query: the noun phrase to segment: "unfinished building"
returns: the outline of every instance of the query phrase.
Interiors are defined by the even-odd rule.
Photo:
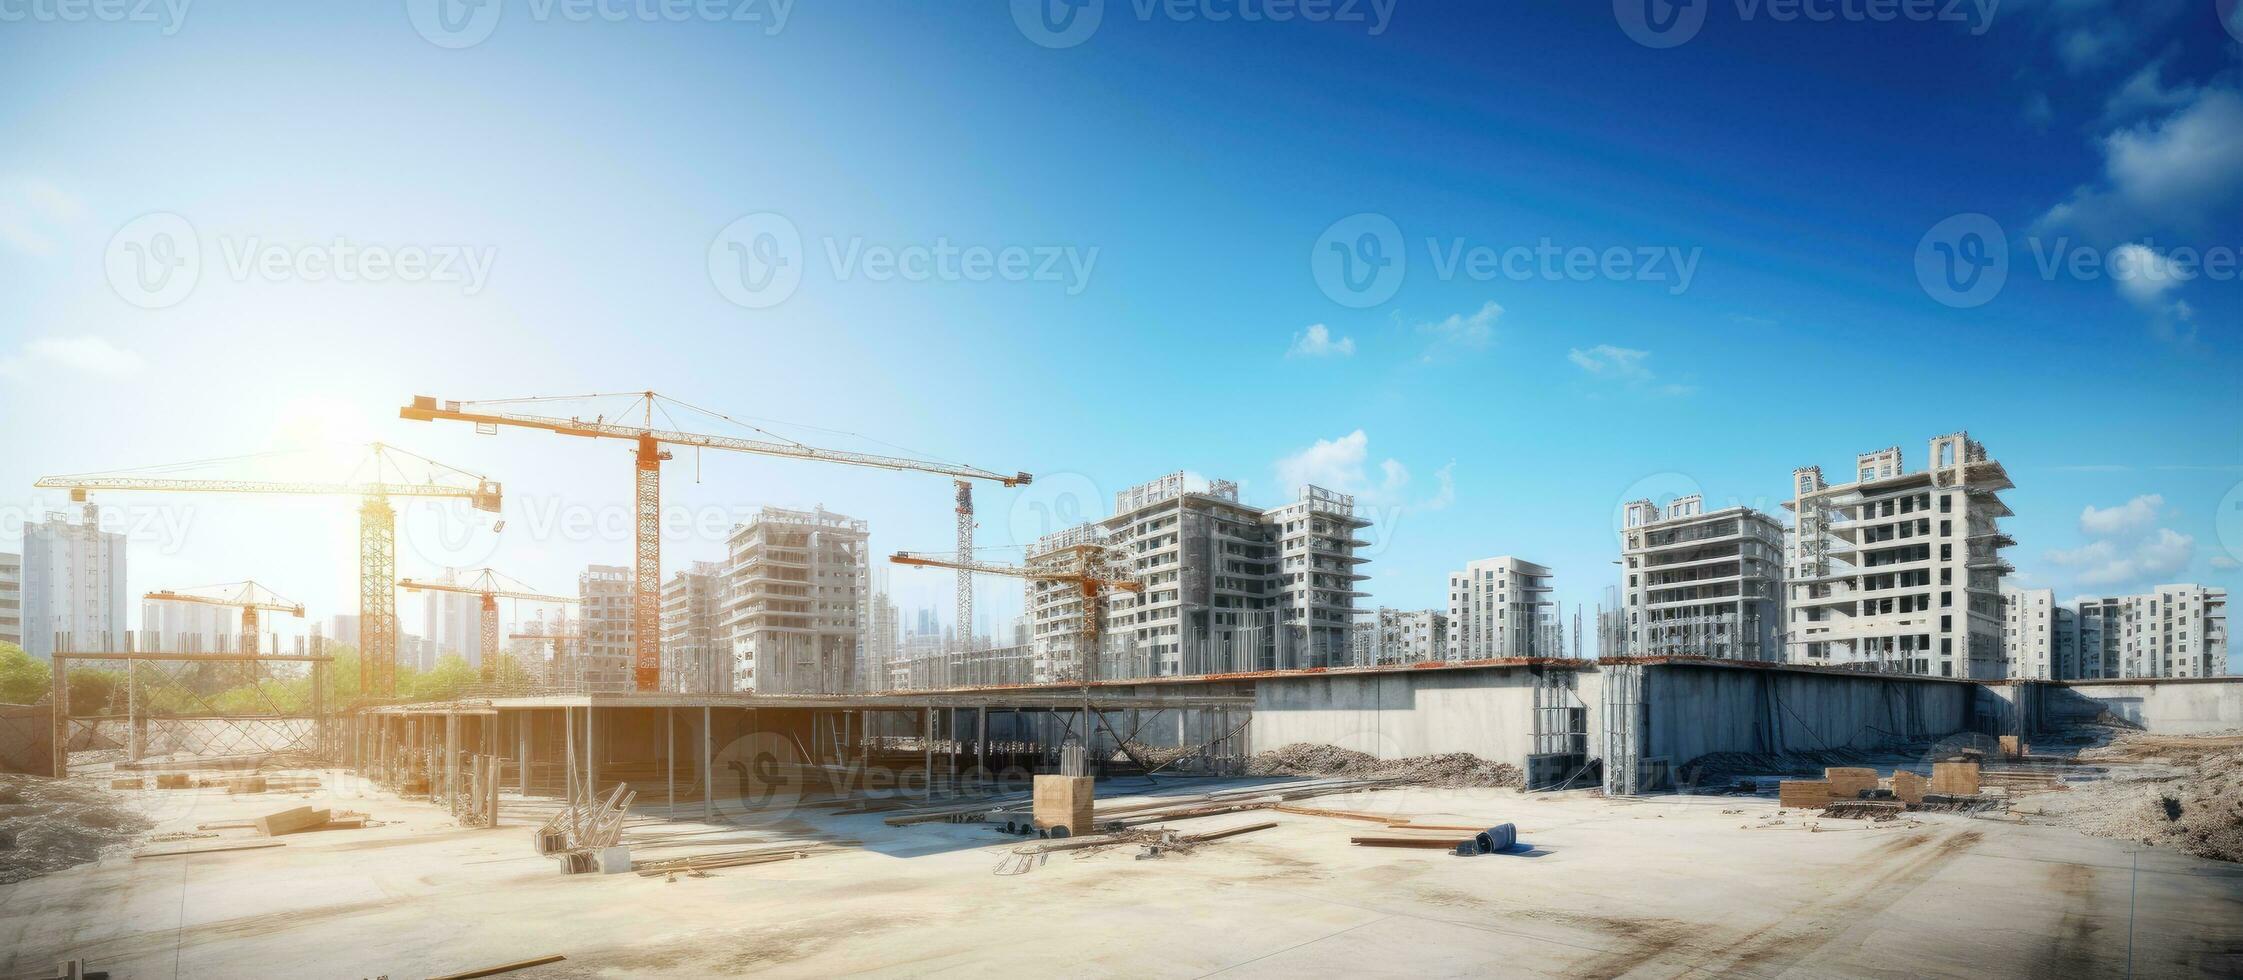
[[[1370,666],[1418,663],[1446,659],[1450,652],[1448,637],[1449,616],[1441,610],[1408,610],[1380,607],[1374,612],[1359,619],[1353,624],[1351,658],[1352,666]]]
[[[561,684],[586,693],[622,693],[634,690],[635,637],[632,569],[620,566],[591,565],[579,577],[579,609],[581,637],[565,654],[557,672]]]
[[[773,694],[841,694],[858,690],[857,669],[869,595],[868,523],[820,509],[804,511],[766,506],[729,537],[726,611],[732,651],[732,690]]]
[[[2137,679],[2212,677],[2227,674],[2228,644],[2228,592],[2222,588],[2188,584],[2159,585],[2154,592],[2129,596],[2083,598],[2077,611],[2082,678]]]
[[[1562,655],[1555,605],[1549,597],[1554,588],[1551,568],[1509,556],[1470,561],[1464,570],[1449,575],[1449,660],[1469,660]]]
[[[687,693],[719,693],[731,690],[732,677],[728,631],[724,628],[725,580],[723,564],[696,560],[686,569],[678,571],[664,585],[661,602],[663,689]]]
[[[1649,499],[1624,505],[1623,586],[1625,652],[1630,656],[1697,656],[1732,660],[1773,661],[1782,659],[1784,528],[1775,518],[1741,505],[1705,513],[1702,496],[1694,494],[1673,499],[1663,511]]]
[[[1898,446],[1859,456],[1853,481],[1832,486],[1816,465],[1794,470],[1795,498],[1785,504],[1797,517],[1789,611],[1788,659],[1799,664],[1989,680],[2005,676],[2001,579],[2014,570],[1999,553],[2015,543],[1998,525],[2010,512],[1999,493],[2014,487],[2001,464],[1991,459],[1982,445],[1960,432],[1931,439],[1929,468],[1908,473]]]

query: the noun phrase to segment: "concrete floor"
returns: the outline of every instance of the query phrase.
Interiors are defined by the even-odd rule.
[[[461,829],[426,804],[398,802],[330,771],[319,794],[229,798],[216,790],[140,794],[171,831],[304,803],[369,811],[390,826],[287,836],[285,847],[137,861],[122,857],[0,889],[0,976],[38,976],[68,955],[120,977],[419,977],[559,952],[567,962],[508,975],[520,978],[925,973],[1186,976],[1545,974],[1584,977],[1766,976],[2112,976],[2131,968],[2143,977],[2243,974],[2243,869],[2056,828],[1936,815],[1913,827],[1798,818],[1764,827],[1771,802],[1694,796],[1622,801],[1481,790],[1410,790],[1319,798],[1313,806],[1409,814],[1431,823],[1516,822],[1536,855],[1456,858],[1441,852],[1351,847],[1346,838],[1370,824],[1272,813],[1229,814],[1176,824],[1193,832],[1273,819],[1281,826],[1158,860],[1133,860],[1135,848],[1055,854],[1026,875],[992,873],[1018,841],[970,824],[887,828],[877,816],[799,818],[795,824],[865,841],[863,849],[670,881],[633,875],[564,877],[530,849],[528,812],[496,831]]]

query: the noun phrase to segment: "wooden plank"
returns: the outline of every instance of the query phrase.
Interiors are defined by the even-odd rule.
[[[565,956],[560,954],[551,954],[544,956],[516,961],[509,963],[431,977],[429,980],[472,980],[476,978],[493,976],[565,960]]]
[[[272,837],[309,829],[328,822],[331,815],[329,810],[298,807],[269,814],[256,818],[256,828],[261,836]]]
[[[1385,824],[1394,823],[1397,818],[1390,814],[1375,814],[1360,812],[1325,809],[1278,804],[1269,808],[1277,811],[1290,814],[1354,820]]]
[[[1350,836],[1350,844],[1362,846],[1451,850],[1463,839],[1455,837],[1430,837],[1365,835],[1367,836]]]
[[[174,856],[232,851],[286,846],[285,842],[271,841],[249,841],[209,847],[154,851],[143,851],[132,854],[133,859]]]
[[[1204,833],[1185,837],[1184,840],[1193,843],[1213,841],[1260,831],[1278,826],[1275,822],[1263,822]]]

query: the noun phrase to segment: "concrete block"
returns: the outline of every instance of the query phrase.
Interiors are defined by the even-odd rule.
[[[600,874],[616,874],[632,871],[632,864],[629,847],[625,845],[617,845],[600,849],[596,854]]]
[[[1094,780],[1090,777],[1074,777],[1055,775],[1038,775],[1034,777],[1032,817],[1036,828],[1044,830],[1064,826],[1072,837],[1092,832],[1094,807]]]

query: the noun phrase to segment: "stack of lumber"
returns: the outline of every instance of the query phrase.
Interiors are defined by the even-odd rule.
[[[1910,805],[1920,805],[1927,791],[1928,781],[1925,777],[1905,770],[1895,770],[1890,782],[1890,788],[1897,799]]]
[[[140,777],[111,779],[110,789],[114,790],[139,790],[145,788],[144,780]]]
[[[1980,765],[1974,762],[1942,762],[1934,764],[1928,792],[1932,794],[1955,796],[1970,796],[1980,793]]]
[[[1833,801],[1828,780],[1784,780],[1779,783],[1779,806],[1783,808],[1809,808],[1818,809],[1828,805]]]
[[[156,789],[186,789],[191,787],[192,783],[190,775],[186,773],[158,773],[155,778]]]
[[[254,825],[260,836],[272,837],[319,828],[329,823],[333,813],[326,809],[316,809],[309,807],[298,807],[279,811],[256,818]]]
[[[1825,780],[1831,797],[1837,800],[1844,801],[1860,799],[1864,791],[1878,788],[1879,778],[1876,770],[1869,768],[1841,767],[1831,767],[1825,769]]]
[[[2002,787],[2012,796],[2034,792],[2069,791],[2057,772],[2042,770],[1993,770],[1980,772],[1979,779],[1982,787]]]
[[[711,853],[671,859],[634,861],[631,869],[644,878],[677,873],[689,874],[724,868],[739,867],[805,858],[817,853],[860,846],[859,840],[781,844],[777,846]]]
[[[261,776],[250,776],[233,778],[226,781],[225,788],[229,795],[264,793],[268,788],[267,779]]]

